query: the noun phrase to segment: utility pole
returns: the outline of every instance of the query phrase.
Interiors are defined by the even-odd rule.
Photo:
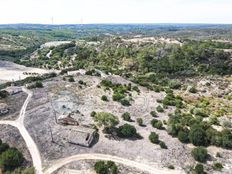
[[[51,127],[49,124],[50,135],[51,134],[52,143],[54,143],[54,140]]]

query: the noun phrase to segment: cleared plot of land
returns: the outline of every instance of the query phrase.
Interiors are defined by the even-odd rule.
[[[96,86],[100,83],[101,79],[97,77],[83,76],[75,77],[75,83],[70,83],[59,78],[44,83],[45,88],[35,90],[31,101],[28,106],[25,121],[25,125],[27,129],[32,136],[38,146],[45,166],[51,163],[48,161],[79,154],[97,153],[106,154],[121,157],[152,166],[155,168],[165,168],[170,164],[174,165],[176,169],[180,169],[185,166],[193,163],[193,160],[190,154],[190,150],[189,148],[167,134],[165,130],[155,130],[150,124],[150,122],[153,118],[149,113],[159,105],[155,100],[160,99],[165,95],[162,93],[157,93],[149,91],[144,88],[140,88],[141,93],[133,92],[133,101],[131,106],[127,107],[122,106],[120,103],[112,101],[112,93]],[[126,123],[126,122],[121,119],[121,115],[125,112],[130,112],[132,117],[133,122],[129,123],[135,126],[138,132],[143,138],[138,140],[109,139],[100,132],[99,139],[95,142],[91,148],[87,148],[71,144],[65,141],[61,125],[58,125],[55,120],[55,113],[57,113],[53,106],[52,96],[62,93],[63,90],[70,95],[65,95],[66,99],[62,99],[62,104],[69,106],[71,110],[78,110],[84,115],[78,121],[86,125],[95,123],[89,114],[93,111],[99,111],[110,112],[116,115],[120,118],[120,125]],[[159,135],[161,140],[167,144],[168,149],[161,149],[159,145],[155,145],[149,142],[148,137],[151,131],[156,131]],[[135,120],[140,117],[143,117],[146,127],[142,127],[138,126]],[[159,114],[159,119],[165,119],[168,112],[172,112],[173,108],[169,108],[166,113]],[[129,82],[115,75],[114,80],[122,83]],[[78,82],[80,79],[87,83],[87,86],[80,88]],[[110,101],[108,103],[101,100],[101,95],[107,95]],[[70,98],[76,98],[76,100],[71,100]],[[54,141],[52,143],[52,136]]]
[[[5,82],[14,81],[20,80],[33,75],[39,75],[51,72],[53,71],[43,69],[27,67],[10,62],[6,61],[0,61],[0,84]]]
[[[17,119],[18,116],[21,108],[23,104],[27,97],[27,94],[23,92],[16,94],[8,97],[4,99],[0,99],[0,103],[4,103],[8,105],[7,106],[9,110],[10,111],[6,114],[0,116],[0,120],[13,120]]]
[[[67,44],[71,43],[71,41],[51,41],[53,42],[48,42],[40,46],[42,47],[40,48],[53,47],[53,46],[56,47],[60,45]]]

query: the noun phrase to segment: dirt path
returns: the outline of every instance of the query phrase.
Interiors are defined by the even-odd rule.
[[[148,172],[152,174],[180,174],[184,173],[184,172],[176,170],[160,169],[154,168],[151,166],[130,160],[122,158],[115,156],[108,155],[102,154],[92,153],[94,154],[81,154],[65,158],[61,159],[58,160],[53,162],[50,168],[45,171],[44,174],[50,174],[57,170],[63,166],[69,163],[80,160],[100,160],[113,161],[130,167],[139,169],[139,170]]]
[[[31,155],[33,163],[34,168],[35,168],[37,174],[42,174],[42,162],[41,158],[40,153],[37,146],[32,138],[26,129],[24,125],[24,121],[26,109],[29,102],[32,96],[32,92],[31,92],[25,88],[23,88],[23,91],[27,93],[28,95],[27,99],[25,101],[21,109],[19,117],[16,121],[0,121],[0,124],[6,125],[10,125],[16,127],[19,131],[24,140]]]

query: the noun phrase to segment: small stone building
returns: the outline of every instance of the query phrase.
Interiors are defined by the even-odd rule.
[[[8,105],[4,103],[0,103],[0,116],[3,115],[7,114],[9,111]]]
[[[70,114],[66,114],[68,115],[60,115],[57,120],[57,123],[63,125],[69,125],[78,126],[79,125],[78,121],[73,118]]]
[[[93,142],[96,135],[96,130],[91,128],[80,126],[76,126],[78,127],[70,127],[68,128],[69,132],[68,135],[67,140],[69,143],[78,145],[86,147],[90,147],[92,143]]]
[[[8,87],[3,90],[7,91],[10,95],[14,95],[19,93],[22,92],[22,88],[20,87],[14,86],[10,86],[12,87]]]

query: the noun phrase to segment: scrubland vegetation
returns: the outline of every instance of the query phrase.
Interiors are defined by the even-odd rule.
[[[71,29],[67,31],[53,29],[50,31],[45,30],[45,36],[50,35],[47,39],[44,37],[37,43],[37,37],[33,37],[31,46],[27,40],[22,40],[21,43],[16,44],[14,50],[0,50],[0,55],[3,55],[3,59],[12,60],[24,65],[50,69],[56,69],[61,70],[60,74],[53,73],[35,77],[31,77],[15,82],[16,85],[32,84],[28,88],[44,88],[43,81],[60,75],[64,81],[85,88],[88,86],[86,82],[75,78],[75,75],[67,75],[68,71],[83,69],[87,70],[85,76],[95,76],[101,79],[97,87],[103,91],[98,98],[100,102],[105,104],[117,102],[123,110],[122,114],[117,115],[107,111],[94,111],[89,115],[95,124],[94,126],[105,135],[109,135],[118,140],[128,140],[147,139],[152,146],[158,145],[158,148],[168,152],[170,142],[164,141],[160,135],[175,138],[184,146],[188,144],[194,145],[189,153],[196,162],[191,169],[191,173],[201,174],[206,173],[205,169],[209,168],[218,171],[223,170],[223,164],[216,161],[221,155],[217,154],[216,159],[212,164],[206,164],[212,155],[207,149],[211,146],[219,147],[225,150],[232,150],[232,127],[231,118],[232,110],[231,106],[232,92],[231,85],[232,65],[231,52],[225,51],[232,48],[231,42],[226,42],[216,41],[228,33],[221,34],[219,38],[215,36],[193,39],[191,31],[188,36],[181,37],[177,34],[172,37],[180,43],[154,42],[129,42],[127,39],[133,38],[137,34],[143,33],[143,31],[138,31],[129,36],[123,34],[117,35],[117,29],[112,29],[115,35],[109,37],[100,32],[98,36],[93,37],[83,32],[81,36],[73,35],[73,29],[70,25]],[[144,87],[145,92],[151,91],[162,96],[162,100],[157,98],[157,105],[150,111],[143,115],[136,115],[129,112],[130,108],[133,104],[135,95],[141,95],[140,87]],[[94,167],[97,174],[118,174],[118,168],[113,162],[97,161]],[[66,40],[73,40],[69,43],[40,49],[38,45],[50,40]],[[107,76],[112,74],[120,76],[130,81],[130,83],[125,83],[114,82],[104,77],[96,70],[104,72]],[[4,155],[5,151],[0,156],[0,162],[1,168],[8,170],[17,169],[20,165],[8,167],[1,159]],[[8,35],[14,33],[16,38],[20,35],[28,35],[31,31],[19,33],[13,30],[9,31],[0,31]],[[140,134],[139,130],[147,128],[151,127],[150,131],[143,138]],[[0,91],[0,99],[6,98],[8,94]],[[204,85],[200,85],[199,79],[210,80]],[[201,29],[207,33],[215,30],[211,29]],[[10,85],[10,83],[0,85],[0,89]],[[223,93],[214,94],[216,88]],[[20,153],[12,152],[9,153],[16,153],[16,156],[21,158]],[[148,35],[155,32],[147,29]],[[175,166],[169,165],[169,169],[175,169]],[[30,56],[32,52],[36,53],[33,58]],[[167,36],[172,32],[167,31]],[[24,48],[18,47],[21,44]],[[111,29],[107,27],[107,32]],[[197,28],[194,32],[199,32]],[[156,31],[158,37],[160,33]],[[37,32],[37,36],[41,36]],[[48,53],[51,53],[48,58]]]

